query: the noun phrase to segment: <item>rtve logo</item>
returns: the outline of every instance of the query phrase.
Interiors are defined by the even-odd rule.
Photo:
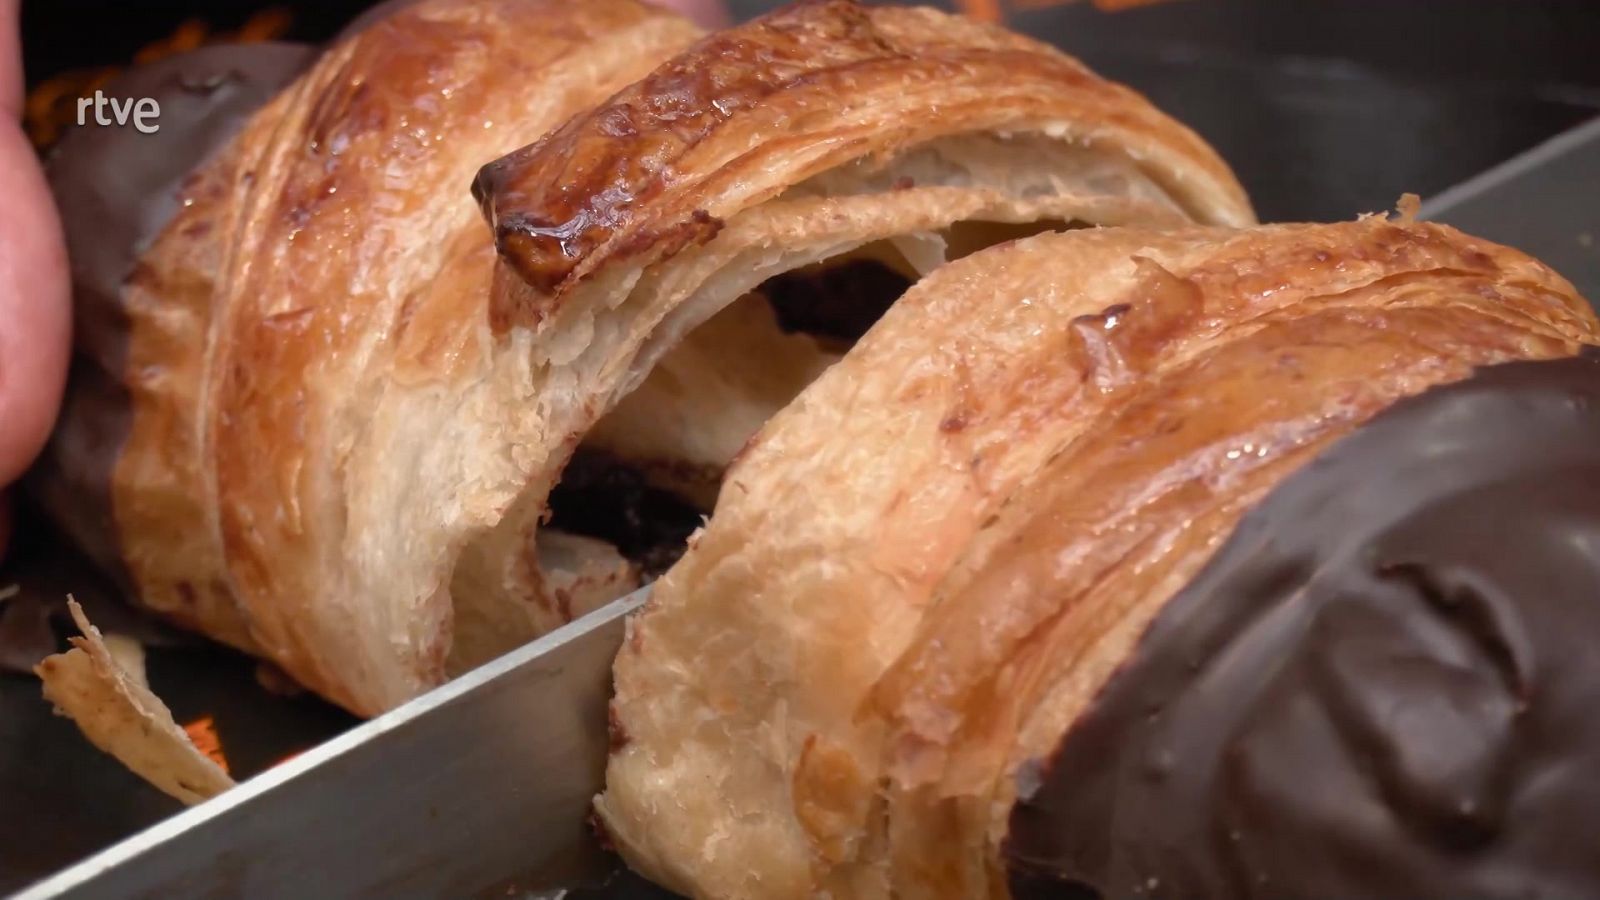
[[[154,98],[128,99],[108,98],[97,88],[91,97],[81,97],[77,99],[77,122],[81,127],[88,124],[88,109],[93,108],[93,121],[100,126],[127,125],[131,121],[135,129],[144,134],[151,134],[159,131],[160,125],[152,121],[160,116],[160,105]],[[111,115],[105,114],[108,107]]]

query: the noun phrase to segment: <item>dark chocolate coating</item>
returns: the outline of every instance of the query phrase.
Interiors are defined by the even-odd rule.
[[[1500,365],[1396,404],[1289,477],[1252,511],[1194,581],[1171,600],[1046,763],[1023,772],[1004,850],[1016,897],[1600,897],[1600,352],[1568,359]]]
[[[99,126],[93,123],[70,128],[45,165],[66,231],[74,288],[79,302],[115,304],[134,263],[176,213],[179,190],[191,173],[234,135],[246,120],[313,61],[319,51],[306,45],[279,43],[214,45],[134,68],[111,81],[103,90],[106,97],[124,100],[150,97],[160,103],[159,130],[146,135],[130,125]]]
[[[318,46],[290,43],[251,43],[208,46],[129,69],[101,89],[105,96],[125,102],[149,97],[159,103],[158,131],[144,134],[131,124],[104,126],[92,122],[70,129],[46,160],[46,169],[64,227],[73,281],[76,352],[63,411],[50,448],[28,478],[29,489],[97,566],[134,592],[122,560],[111,497],[112,475],[132,423],[132,404],[124,383],[130,327],[123,305],[123,289],[137,262],[174,218],[184,184],[235,136],[251,116],[317,61],[323,50]],[[339,35],[340,40],[373,25],[416,0],[389,0],[357,18]]]
[[[196,169],[235,135],[250,116],[315,62],[323,48],[303,43],[265,42],[208,46],[128,69],[101,89],[106,97],[122,100],[152,98],[160,104],[159,131],[146,135],[131,126],[102,126],[92,123],[70,129],[47,160],[47,171],[67,233],[74,285],[81,299],[87,294],[114,301],[137,259],[172,218],[181,185]],[[334,40],[343,40],[371,26],[419,0],[385,0],[354,18]]]
[[[126,101],[150,96],[160,104],[159,131],[147,134],[130,125],[102,126],[92,123],[70,129],[45,164],[64,227],[73,283],[76,346],[69,389],[50,451],[42,457],[29,480],[30,489],[97,565],[132,591],[122,560],[111,501],[112,474],[131,424],[131,403],[123,380],[130,334],[121,294],[137,260],[176,214],[181,188],[190,175],[237,132],[251,115],[315,59],[316,49],[289,43],[211,46],[131,69],[102,88],[106,97]]]

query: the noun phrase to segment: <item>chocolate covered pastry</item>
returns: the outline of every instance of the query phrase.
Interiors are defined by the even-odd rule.
[[[716,498],[723,469],[761,424],[832,363],[904,287],[946,259],[1026,231],[1073,225],[1249,224],[1251,209],[1226,166],[1190,131],[1047,45],[933,11],[811,2],[703,40],[686,20],[627,0],[425,0],[398,4],[317,53],[294,47],[212,48],[125,77],[173,101],[155,138],[71,134],[50,166],[67,218],[85,357],[37,486],[52,514],[149,609],[275,663],[304,685],[360,714],[376,714],[629,590],[668,562]],[[552,489],[578,447],[618,471],[582,479],[550,501]],[[867,309],[840,309],[841,284]],[[794,271],[766,300],[762,282]]]
[[[1600,722],[1591,709],[1600,681],[1600,605],[1593,602],[1600,579],[1600,348],[1586,347],[1580,356],[1487,366],[1464,379],[1397,402],[1288,478],[1247,514],[1197,577],[1166,604],[1118,671],[1057,745],[1027,773],[1002,846],[1014,897],[1121,896],[1243,897],[1248,896],[1589,896],[1600,890],[1600,862],[1591,837],[1600,823]]]
[[[1600,353],[1600,322],[1567,282],[1529,257],[1441,226],[1370,217],[1353,223],[1216,230],[1107,229],[1038,236],[959,259],[915,285],[849,354],[769,422],[729,472],[716,512],[634,621],[616,667],[614,751],[598,809],[609,837],[637,870],[685,894],[716,897],[1583,896],[1600,891],[1600,859],[1591,846],[1600,770],[1592,708],[1600,571]]]

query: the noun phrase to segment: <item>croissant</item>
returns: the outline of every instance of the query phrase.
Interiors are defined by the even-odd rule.
[[[426,0],[391,11],[319,54],[237,89],[265,106],[201,115],[209,153],[159,159],[147,184],[182,187],[157,213],[136,205],[131,235],[80,219],[70,235],[89,353],[42,477],[45,503],[102,564],[118,570],[144,606],[278,664],[298,681],[359,714],[375,714],[628,590],[672,561],[717,496],[723,470],[762,422],[832,364],[911,281],[953,256],[1024,233],[1069,225],[1245,225],[1253,219],[1242,189],[1210,147],[1132,92],[1099,79],[1071,58],[1008,32],[926,9],[866,9],[842,0],[802,5],[698,42],[688,22],[623,0]],[[92,148],[66,146],[53,172],[70,214],[74,192],[114,198]],[[234,134],[217,124],[224,112],[243,121]]]
[[[48,166],[67,225],[83,353],[40,483],[46,507],[102,566],[119,573],[143,606],[276,663],[303,683],[357,712],[377,713],[441,680],[450,654],[446,554],[496,514],[509,447],[477,439],[518,411],[517,360],[493,350],[482,325],[495,252],[467,188],[483,162],[535,139],[574,113],[640,76],[700,35],[686,19],[624,0],[568,4],[547,0],[426,0],[386,7],[324,50],[278,45],[213,47],[136,70],[112,88],[160,98],[164,115],[159,134],[80,128],[66,139]],[[616,558],[580,543],[570,553],[581,574]]]
[[[673,889],[704,897],[1585,896],[1600,890],[1595,797],[1600,796],[1600,732],[1590,702],[1600,686],[1600,605],[1600,323],[1568,282],[1527,256],[1441,226],[1372,216],[1352,223],[1231,229],[1103,229],[1036,236],[959,259],[922,280],[846,356],[767,423],[729,471],[715,513],[634,621],[616,666],[613,753],[598,810],[608,835],[635,869]]]

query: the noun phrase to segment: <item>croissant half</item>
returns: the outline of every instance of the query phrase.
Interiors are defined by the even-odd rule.
[[[466,188],[482,162],[529,142],[692,42],[699,32],[684,19],[624,0],[426,0],[394,9],[310,59],[287,87],[262,91],[268,97],[196,170],[177,174],[164,219],[122,271],[94,271],[101,235],[92,216],[71,216],[73,192],[113,196],[150,153],[121,169],[85,171],[96,147],[64,146],[52,167],[67,216],[87,353],[43,478],[46,501],[71,533],[124,573],[143,605],[281,665],[298,680],[357,712],[377,713],[442,680],[450,651],[449,562],[474,532],[491,526],[517,477],[516,448],[492,438],[524,408],[519,361],[495,350],[485,322],[495,249]],[[169,62],[166,87],[175,104],[195,97],[225,107],[253,88],[251,61],[272,50],[242,47]],[[200,109],[195,130],[222,128],[216,110]],[[508,619],[512,638],[539,627],[526,615]],[[188,150],[174,121],[169,152]]]
[[[576,440],[641,464],[676,461],[716,479],[758,426],[837,356],[791,343],[795,337],[856,337],[894,296],[849,296],[858,308],[838,309],[853,277],[830,267],[866,263],[910,281],[957,255],[1025,231],[1069,224],[1250,222],[1252,213],[1228,170],[1199,139],[1126,89],[1102,81],[1057,51],[998,29],[924,9],[870,8],[847,2],[807,3],[711,37],[536,144],[484,168],[475,189],[502,251],[490,316],[497,333],[532,359],[530,398],[539,410],[545,463],[494,533],[474,547],[456,571],[483,596],[502,586],[521,596],[538,577],[522,552],[546,512],[548,492]]]
[[[1525,255],[1436,226],[1370,217],[1350,224],[1242,229],[1108,229],[1036,236],[955,261],[914,286],[856,347],[767,424],[731,469],[713,517],[634,622],[616,666],[614,751],[598,808],[609,835],[634,867],[676,890],[703,897],[1480,895],[1508,889],[1584,894],[1600,885],[1591,844],[1600,765],[1586,700],[1595,688],[1600,517],[1600,354],[1600,323],[1567,282]]]
[[[723,469],[758,426],[829,365],[908,283],[947,259],[1023,232],[1072,224],[1248,224],[1252,212],[1225,164],[1194,134],[1055,50],[998,29],[928,10],[808,3],[700,41],[688,22],[625,0],[426,0],[394,9],[317,55],[280,61],[285,88],[240,78],[261,108],[204,95],[244,124],[181,180],[181,194],[119,271],[79,273],[88,357],[41,481],[48,507],[152,609],[275,662],[301,682],[358,713],[375,714],[624,592],[663,560],[594,526],[586,485],[623,486],[635,501],[687,509],[677,544],[715,499]],[[98,259],[91,227],[71,233],[73,261]],[[486,227],[465,188],[484,162],[528,144],[480,171],[474,186]],[[64,151],[57,189],[70,193],[75,171]]]

